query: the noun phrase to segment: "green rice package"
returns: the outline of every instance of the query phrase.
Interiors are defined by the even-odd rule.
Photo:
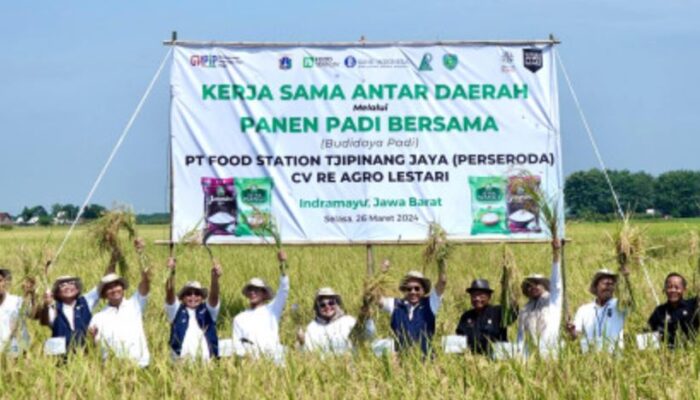
[[[271,203],[273,183],[271,178],[235,178],[234,181],[236,190],[238,211],[238,220],[236,228],[236,236],[255,236],[263,233],[263,227],[270,222],[271,214]]]
[[[503,177],[495,176],[487,176],[485,177],[469,177],[469,183],[472,196],[471,200],[472,222],[471,235],[487,234],[509,234],[506,216],[506,198],[505,193],[507,182]]]

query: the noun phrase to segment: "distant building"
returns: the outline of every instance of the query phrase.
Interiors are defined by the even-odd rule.
[[[0,225],[13,225],[13,220],[10,214],[9,213],[1,212],[0,213]]]
[[[33,216],[27,221],[26,222],[27,225],[36,225],[39,221],[40,217],[38,216]]]

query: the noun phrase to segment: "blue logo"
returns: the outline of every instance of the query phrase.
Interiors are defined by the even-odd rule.
[[[292,68],[292,60],[289,56],[284,56],[279,59],[279,69],[284,70],[288,70]]]
[[[345,66],[348,68],[352,68],[356,66],[357,65],[357,61],[355,57],[353,56],[347,56],[344,61]]]

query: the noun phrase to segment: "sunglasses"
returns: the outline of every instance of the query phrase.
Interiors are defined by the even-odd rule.
[[[61,282],[58,286],[59,290],[60,289],[68,287],[77,287],[77,285],[75,281],[64,281],[66,282]]]
[[[188,290],[183,293],[183,297],[196,296],[200,296],[200,294],[198,291],[192,290]]]
[[[336,300],[332,299],[328,299],[330,300],[320,301],[317,303],[320,309],[321,308],[329,307],[333,307],[337,304]]]
[[[411,285],[413,286],[404,286],[403,291],[406,292],[419,292],[423,289],[422,286],[415,286]]]

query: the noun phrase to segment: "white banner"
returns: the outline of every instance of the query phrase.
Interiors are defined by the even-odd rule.
[[[287,47],[176,46],[171,80],[172,100],[171,120],[174,191],[173,240],[178,241],[199,229],[210,243],[259,243],[269,220],[273,220],[286,243],[325,242],[396,242],[426,239],[428,223],[439,222],[453,239],[533,240],[548,237],[539,210],[528,193],[540,189],[561,207],[562,180],[557,87],[554,50],[551,45],[446,45]]]

